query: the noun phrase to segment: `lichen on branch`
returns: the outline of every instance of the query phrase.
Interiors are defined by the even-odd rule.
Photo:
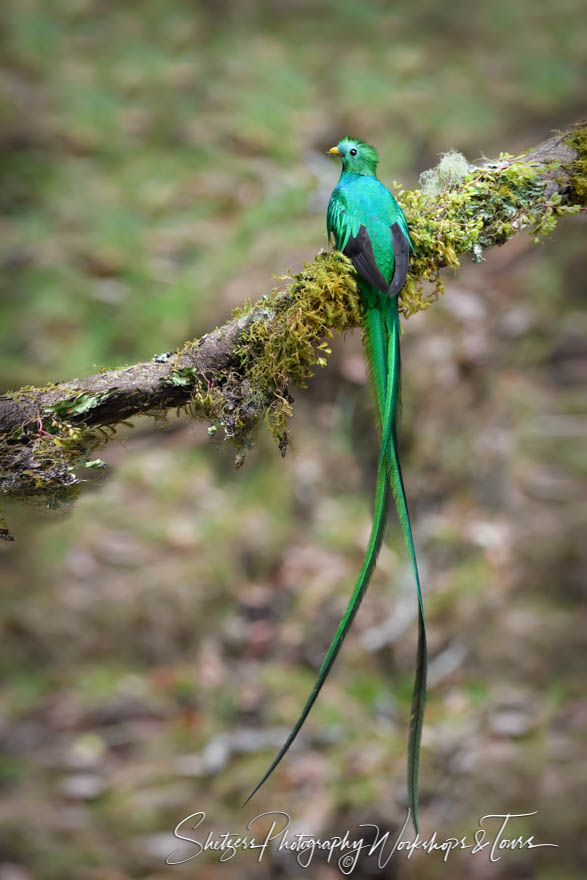
[[[199,340],[189,342],[175,352],[158,355],[148,362],[61,384],[26,388],[0,396],[0,493],[23,496],[43,492],[51,504],[78,492],[83,469],[101,466],[94,452],[107,441],[118,425],[134,415],[145,413],[162,419],[169,409],[183,408],[194,417],[208,420],[211,434],[220,429],[236,449],[239,463],[263,421],[269,425],[284,455],[287,447],[287,424],[292,411],[292,388],[304,386],[316,368],[326,364],[329,337],[361,325],[361,307],[351,263],[336,251],[322,251],[299,272],[282,277],[283,285],[236,310],[231,321]],[[501,153],[498,159],[473,166],[457,152],[446,154],[435,169],[422,175],[420,189],[396,191],[407,216],[414,248],[408,277],[400,299],[400,310],[405,318],[430,306],[444,290],[440,270],[457,269],[464,254],[479,262],[487,248],[502,244],[523,229],[529,229],[533,242],[552,232],[560,216],[583,210],[587,199],[587,127],[579,125],[544,142],[520,157]]]
[[[567,136],[550,139],[552,152],[545,161],[544,145],[517,158],[503,152],[496,161],[488,161],[477,167],[470,165],[462,155],[454,151],[444,155],[436,168],[421,175],[422,188],[411,191],[401,190],[396,194],[407,215],[414,248],[410,272],[402,296],[406,316],[421,308],[423,282],[429,282],[433,288],[428,304],[445,290],[439,271],[444,268],[459,269],[459,256],[470,253],[474,262],[482,261],[484,249],[503,244],[520,231],[528,228],[533,244],[553,232],[561,215],[581,212],[586,203],[585,156],[587,152],[587,130],[583,126]]]

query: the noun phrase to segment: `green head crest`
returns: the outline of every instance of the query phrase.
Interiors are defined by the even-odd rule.
[[[336,147],[331,148],[328,152],[335,155],[339,155],[342,161],[343,171],[353,173],[375,176],[379,157],[375,148],[368,144],[357,138],[346,137],[340,141]]]

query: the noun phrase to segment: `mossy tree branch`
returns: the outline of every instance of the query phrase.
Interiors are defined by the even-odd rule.
[[[193,417],[209,420],[212,432],[220,425],[242,456],[263,419],[268,422],[284,454],[287,444],[287,421],[291,411],[290,387],[303,386],[315,366],[326,362],[328,337],[361,324],[361,307],[350,263],[337,252],[320,252],[300,273],[289,277],[289,284],[238,310],[230,322],[176,351],[133,366],[101,372],[87,378],[38,388],[30,387],[0,396],[0,492],[21,494],[43,491],[58,495],[74,493],[79,482],[71,468],[108,440],[107,430],[137,414],[163,415],[169,408],[186,407]],[[553,136],[519,158],[503,154],[497,160],[472,167],[461,156],[449,154],[433,172],[426,172],[424,189],[397,193],[408,216],[415,254],[399,306],[406,316],[429,307],[442,290],[439,269],[459,267],[459,257],[468,253],[478,261],[484,249],[503,243],[525,228],[530,228],[535,239],[552,231],[560,214],[579,212],[587,200],[587,127],[579,125]]]

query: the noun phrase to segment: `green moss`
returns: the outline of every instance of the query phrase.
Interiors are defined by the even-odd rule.
[[[583,207],[587,205],[587,125],[575,130],[564,139],[567,144],[578,152],[578,156],[573,164],[572,171],[572,191],[571,202]]]
[[[90,453],[104,443],[108,437],[105,431],[89,429],[82,425],[74,425],[67,421],[65,414],[75,411],[76,401],[82,412],[91,408],[89,398],[96,399],[99,395],[78,396],[45,409],[47,417],[28,425],[21,426],[2,438],[0,445],[0,493],[23,498],[34,497],[41,493],[47,506],[55,507],[62,503],[70,501],[78,494],[80,483],[74,471],[75,465],[88,458]],[[92,405],[97,405],[94,399]]]
[[[1,396],[17,401],[21,401],[29,395],[35,396],[43,392],[47,393],[60,387],[57,383],[50,382],[43,386],[36,386],[28,385],[22,386],[18,389],[13,391],[4,391]]]
[[[287,422],[292,413],[291,387],[304,387],[316,367],[325,366],[329,352],[327,341],[335,332],[343,332],[361,324],[361,305],[351,264],[343,255],[336,252],[322,252],[300,272],[282,277],[291,282],[286,288],[277,289],[254,304],[250,302],[235,310],[232,317],[245,320],[245,327],[235,351],[235,364],[231,368],[213,375],[189,373],[193,391],[190,407],[196,416],[204,416],[210,421],[215,432],[217,426],[222,426],[226,437],[231,440],[238,450],[237,462],[242,463],[244,450],[250,447],[260,424],[266,420],[284,455],[287,445]],[[173,373],[182,383],[186,375],[185,370],[177,370]],[[185,346],[178,354],[178,359],[188,352]]]
[[[459,166],[459,173],[448,177],[439,164],[437,174],[433,171],[424,174],[427,191],[399,191],[398,198],[407,215],[415,253],[411,257],[411,270],[401,296],[402,310],[407,317],[416,310],[428,307],[443,291],[444,287],[439,273],[442,268],[458,269],[461,255],[470,253],[475,262],[483,259],[483,248],[502,244],[522,229],[530,229],[534,243],[555,229],[559,215],[580,211],[580,206],[563,204],[560,193],[545,197],[547,179],[541,165],[502,153],[499,159],[472,170],[463,176],[463,162]],[[581,178],[575,178],[578,183],[580,193]],[[429,290],[426,296],[423,291],[427,285]],[[442,189],[436,184],[445,181]]]
[[[288,384],[303,388],[317,366],[325,366],[330,351],[326,341],[335,332],[342,332],[358,325],[361,319],[361,306],[350,262],[338,252],[321,253],[298,274],[291,276],[292,282],[284,293],[273,294],[272,301],[262,300],[257,305],[258,312],[241,339],[237,352],[245,377],[250,384],[258,403],[265,405],[267,420],[283,451],[285,447],[287,421],[292,412]]]

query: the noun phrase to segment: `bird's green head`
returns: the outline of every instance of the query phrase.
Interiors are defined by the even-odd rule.
[[[346,137],[339,142],[336,147],[332,147],[328,152],[331,154],[340,156],[342,161],[343,171],[353,173],[372,176],[376,176],[376,170],[379,159],[378,153],[375,148],[357,138]]]

